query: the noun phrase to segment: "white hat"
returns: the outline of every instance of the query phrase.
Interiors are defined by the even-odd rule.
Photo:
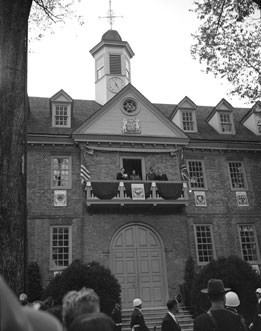
[[[238,307],[240,305],[240,301],[236,293],[231,291],[230,291],[225,294],[225,305],[229,307]]]
[[[141,305],[142,303],[142,301],[138,298],[137,298],[133,300],[133,306],[136,307]]]
[[[257,293],[261,294],[261,288],[257,288],[256,290],[256,294]]]
[[[28,299],[27,295],[25,293],[21,293],[19,297],[19,300],[22,301],[27,301]]]

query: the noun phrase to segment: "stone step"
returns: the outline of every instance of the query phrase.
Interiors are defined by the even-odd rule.
[[[160,307],[156,308],[143,308],[142,311],[146,324],[151,331],[161,331],[161,326],[162,320],[166,313],[167,313],[167,309],[164,307]],[[193,319],[187,307],[180,305],[179,314],[177,314],[177,318],[180,324],[182,330],[187,331],[193,331]],[[122,312],[122,331],[130,331],[130,324],[131,316],[133,309],[124,309]]]

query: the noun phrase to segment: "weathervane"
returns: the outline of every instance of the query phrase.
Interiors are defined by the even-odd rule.
[[[115,16],[111,8],[111,0],[109,0],[109,6],[108,15],[106,16],[102,16],[104,17],[99,16],[99,18],[108,18],[108,20],[112,31],[113,19],[121,17],[122,18],[124,17],[122,16]]]

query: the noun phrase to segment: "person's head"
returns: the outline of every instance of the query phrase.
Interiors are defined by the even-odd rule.
[[[257,299],[259,300],[261,297],[261,288],[257,288],[255,292],[256,294]]]
[[[225,294],[225,306],[228,307],[236,308],[237,307],[240,305],[240,301],[238,296],[235,292],[231,291],[230,291]]]
[[[79,291],[71,291],[66,294],[63,299],[62,317],[64,326],[67,329],[74,319],[80,315],[92,313],[100,311],[100,301],[98,296],[93,289],[83,288]]]
[[[179,311],[179,304],[177,300],[176,299],[172,299],[167,302],[167,307],[170,312],[174,314],[177,314]]]
[[[203,293],[207,293],[210,301],[211,301],[212,305],[214,303],[219,303],[223,305],[225,305],[225,293],[231,289],[227,288],[224,288],[224,285],[222,280],[220,279],[210,279],[208,282],[208,286],[206,289],[202,289],[201,292]]]
[[[27,305],[28,303],[28,298],[26,294],[25,293],[21,293],[19,297],[19,300],[22,305]]]
[[[114,331],[115,327],[115,324],[111,318],[105,314],[100,312],[97,313],[85,314],[77,317],[71,324],[68,329],[68,331],[87,331],[85,330],[92,331]]]
[[[122,167],[121,170],[122,173],[125,173],[125,168]]]
[[[134,308],[137,308],[141,309],[142,307],[142,303],[141,299],[137,298],[133,300],[133,304]]]
[[[136,170],[134,168],[132,171],[133,176],[134,175],[136,175]]]

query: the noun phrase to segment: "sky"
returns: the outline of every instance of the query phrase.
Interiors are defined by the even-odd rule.
[[[199,24],[195,14],[188,10],[194,7],[193,0],[111,0],[111,7],[115,16],[121,16],[114,20],[113,29],[118,31],[122,39],[128,42],[135,54],[131,61],[131,83],[137,89],[148,99],[153,103],[178,104],[186,95],[197,105],[216,106],[223,97],[235,107],[250,107],[237,97],[232,98],[227,95],[229,86],[226,80],[216,79],[210,74],[206,74],[202,72],[203,67],[191,57],[190,48],[194,41],[191,34],[196,31]],[[75,0],[75,6],[82,15],[84,24],[80,26],[70,19],[66,20],[66,24],[55,24],[55,34],[46,33],[41,40],[31,42],[28,60],[28,96],[50,97],[62,89],[74,99],[95,100],[95,67],[94,60],[89,51],[100,42],[103,34],[110,29],[109,19],[99,17],[108,16],[109,0]]]

